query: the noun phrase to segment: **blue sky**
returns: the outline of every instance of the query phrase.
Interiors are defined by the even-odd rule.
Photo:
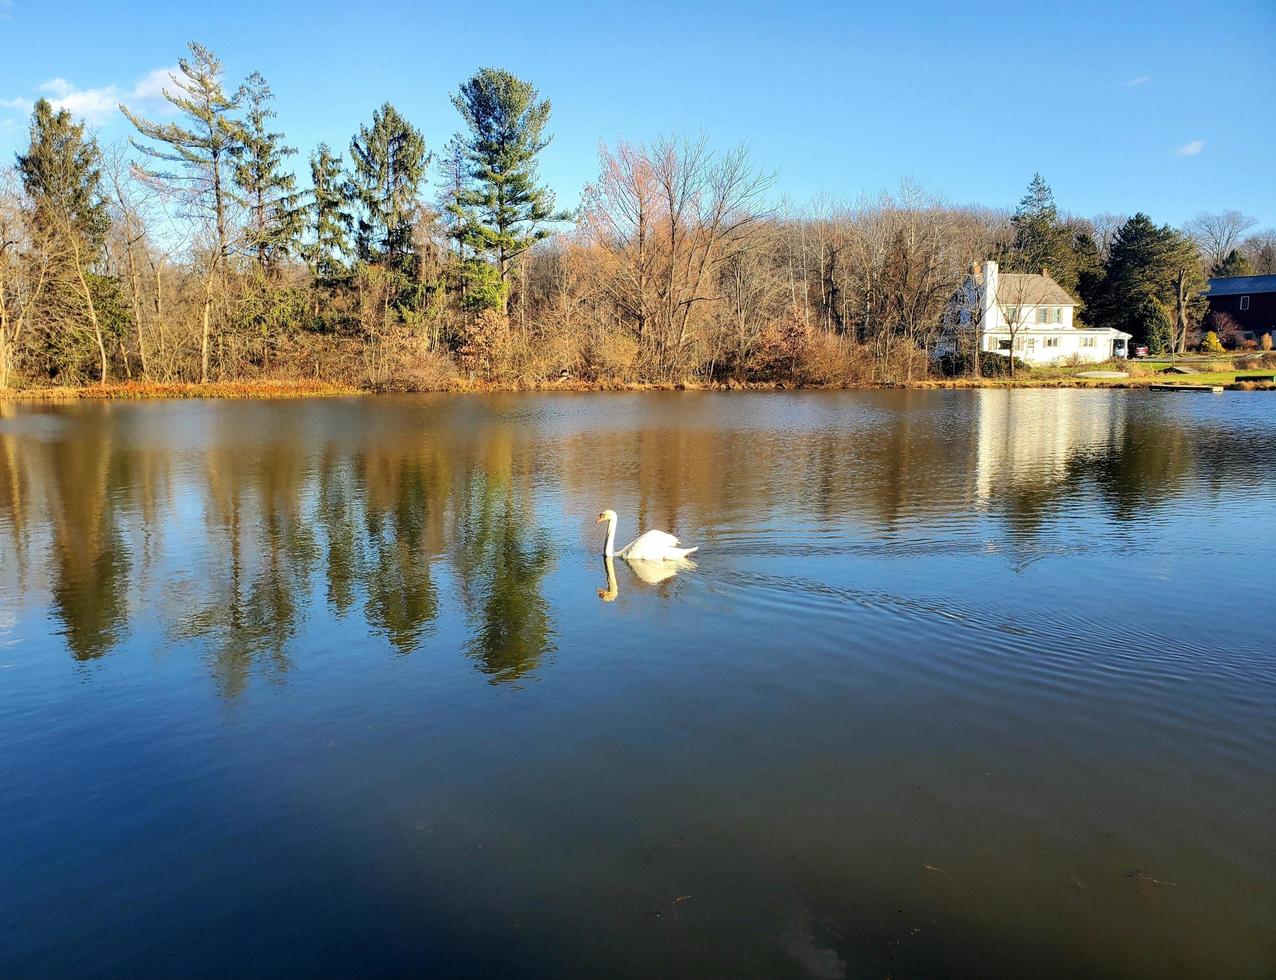
[[[282,3],[223,0],[212,4],[0,0],[0,149],[6,157],[22,142],[29,103],[43,93],[87,114],[104,140],[123,137],[128,125],[108,107],[121,97],[152,116],[159,112],[155,82],[194,38],[216,50],[234,79],[260,69],[273,86],[281,126],[304,155],[321,139],[341,148],[380,102],[390,100],[439,148],[460,122],[447,97],[477,66],[499,65],[530,79],[553,101],[554,143],[545,151],[542,172],[568,207],[597,169],[597,143],[703,131],[715,145],[749,144],[755,162],[780,171],[779,190],[801,204],[821,194],[844,200],[894,187],[906,176],[956,202],[1013,207],[1035,170],[1046,176],[1062,209],[1078,214],[1148,212],[1155,220],[1180,223],[1198,211],[1236,208],[1276,226],[1276,0],[1227,3],[1037,3],[1033,4],[947,3],[584,3],[544,0],[521,3]]]

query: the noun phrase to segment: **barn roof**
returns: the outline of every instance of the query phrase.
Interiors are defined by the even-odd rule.
[[[1262,275],[1258,276],[1249,276],[1214,278],[1209,279],[1207,296],[1228,296],[1267,293],[1276,292],[1276,275]]]

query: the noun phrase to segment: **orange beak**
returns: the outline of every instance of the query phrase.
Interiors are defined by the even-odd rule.
[[[604,521],[606,519],[605,516],[600,514],[596,520],[595,523],[600,523]]]

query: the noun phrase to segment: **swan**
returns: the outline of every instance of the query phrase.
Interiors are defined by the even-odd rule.
[[[654,562],[674,562],[683,560],[689,555],[698,550],[699,547],[681,548],[679,539],[666,532],[658,530],[647,531],[618,551],[614,549],[617,514],[609,509],[600,513],[595,523],[608,523],[604,552],[605,557],[619,556],[631,561]]]

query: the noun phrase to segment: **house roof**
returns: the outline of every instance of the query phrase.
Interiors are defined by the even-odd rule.
[[[1207,296],[1225,296],[1276,292],[1276,275],[1262,275],[1258,276],[1250,276],[1211,278],[1206,292]]]
[[[1056,282],[1047,274],[1034,273],[1030,274],[998,272],[998,302],[1004,305],[1029,306],[1045,305],[1076,306],[1077,302]],[[977,285],[983,286],[983,272],[981,268],[976,276]]]
[[[1086,335],[1113,338],[1120,337],[1130,339],[1132,334],[1112,328],[1042,326],[1025,325],[1013,331],[1016,336],[1043,336],[1068,337],[1078,335]],[[990,336],[1000,335],[1009,336],[1012,331],[1009,326],[997,326],[985,329],[984,334]]]

